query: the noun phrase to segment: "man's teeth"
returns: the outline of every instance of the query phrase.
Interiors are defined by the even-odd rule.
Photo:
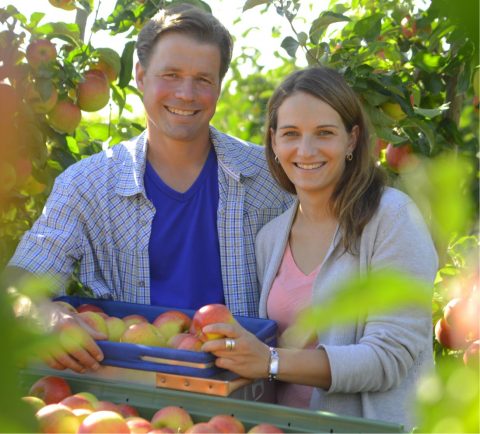
[[[296,166],[302,169],[310,170],[319,168],[324,165],[324,163],[306,164],[296,163]]]
[[[172,113],[175,114],[185,116],[191,116],[195,114],[197,112],[193,110],[182,110],[170,107],[167,107],[167,110]]]

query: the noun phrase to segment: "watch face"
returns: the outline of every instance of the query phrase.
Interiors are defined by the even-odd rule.
[[[269,379],[270,381],[275,380],[277,375],[278,375],[279,361],[279,356],[277,351],[275,348],[269,347],[270,352],[269,373]]]

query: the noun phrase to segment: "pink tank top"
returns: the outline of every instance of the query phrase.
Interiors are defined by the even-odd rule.
[[[294,322],[299,312],[311,305],[312,299],[312,291],[313,283],[320,269],[320,265],[314,270],[310,274],[306,275],[299,269],[295,262],[290,247],[289,242],[286,247],[280,267],[269,294],[267,302],[267,312],[268,318],[276,321],[278,325],[278,335],[280,336],[286,328]],[[308,386],[279,382],[277,385],[277,400],[278,404],[300,408],[308,408],[313,388]]]

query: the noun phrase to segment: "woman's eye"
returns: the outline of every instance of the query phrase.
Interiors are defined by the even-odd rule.
[[[327,130],[322,130],[318,132],[318,135],[323,136],[327,136],[332,134],[332,132]]]
[[[287,131],[283,133],[282,136],[291,137],[299,135],[296,133],[298,132],[292,131]]]

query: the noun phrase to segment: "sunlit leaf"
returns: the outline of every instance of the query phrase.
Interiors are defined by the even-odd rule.
[[[247,0],[244,5],[242,11],[244,12],[249,9],[251,9],[254,7],[264,4],[268,4],[269,2],[269,0]]]
[[[132,77],[133,65],[133,56],[135,49],[135,41],[129,41],[125,46],[121,56],[121,69],[119,77],[118,85],[121,89],[126,86],[130,83]]]
[[[295,57],[296,52],[299,46],[299,42],[291,36],[287,36],[282,42],[281,45],[292,58]]]
[[[329,11],[326,11],[321,13],[319,17],[313,21],[309,31],[309,36],[312,43],[317,44],[321,38],[324,34],[329,25],[334,23],[350,21],[349,18],[341,14]]]

